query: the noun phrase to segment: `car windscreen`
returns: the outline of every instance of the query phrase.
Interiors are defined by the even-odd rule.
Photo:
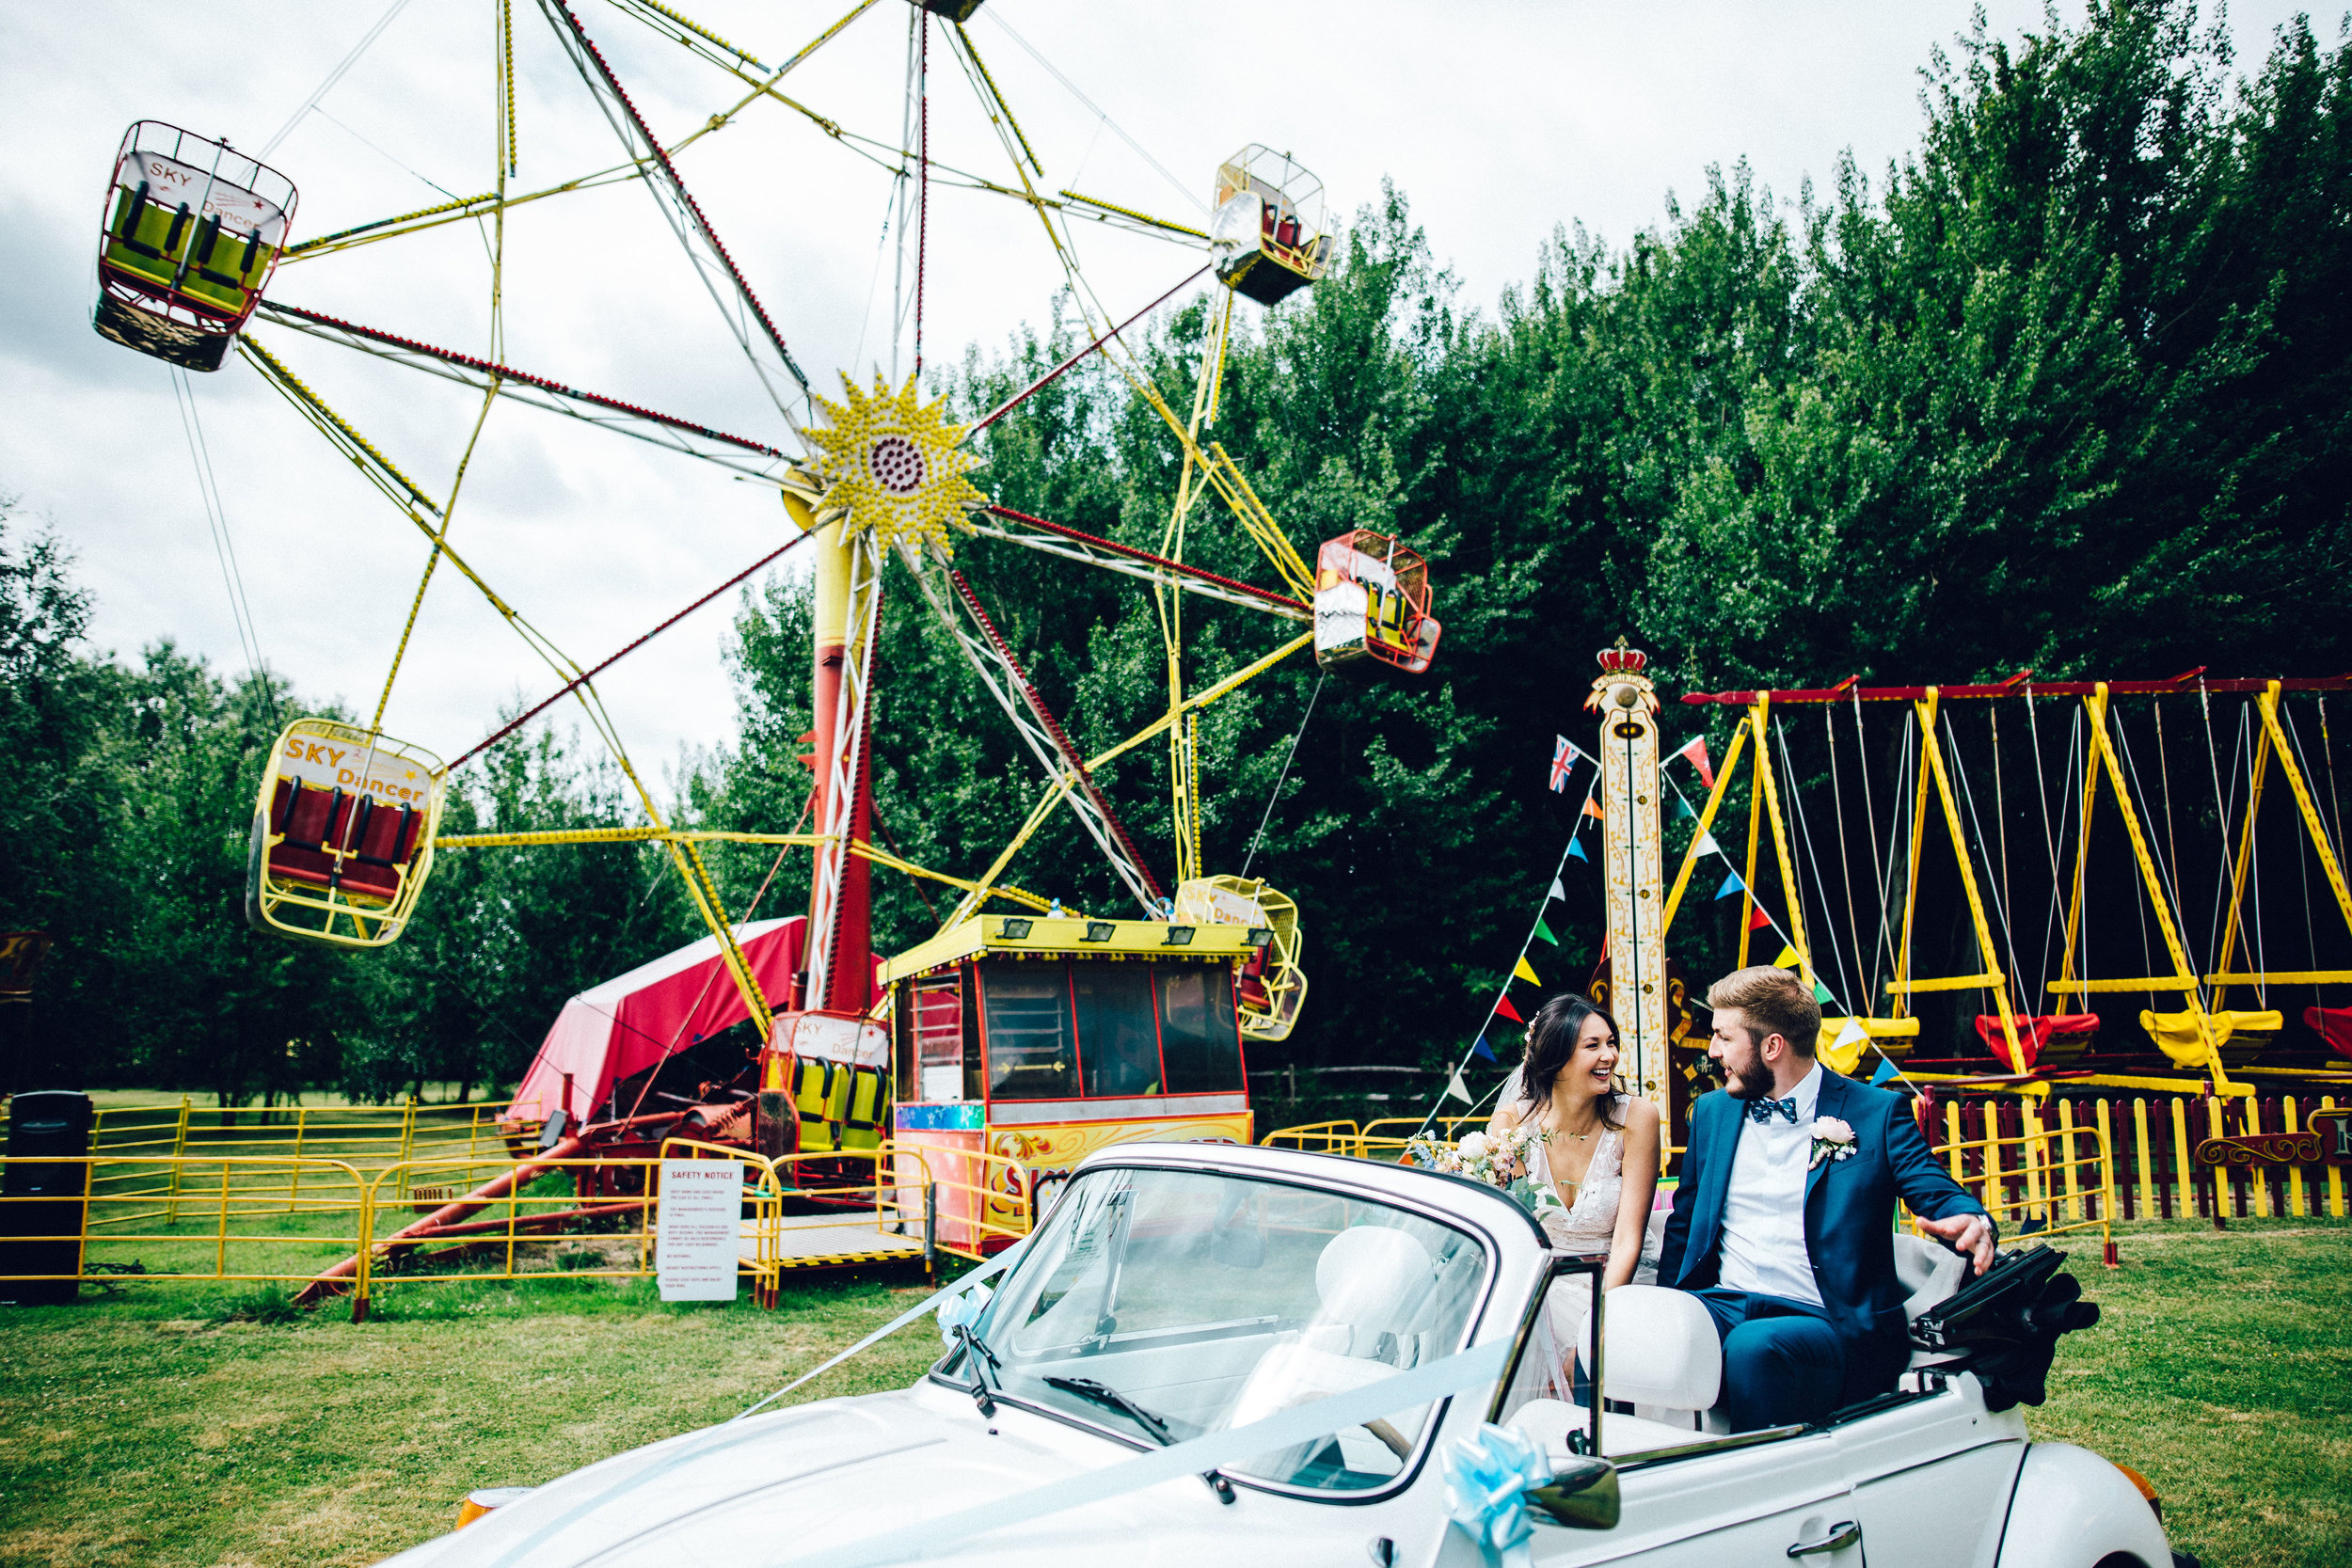
[[[1178,1441],[1256,1421],[1300,1403],[1349,1391],[1460,1350],[1487,1274],[1485,1247],[1471,1235],[1412,1212],[1358,1196],[1213,1172],[1108,1167],[1082,1173],[1071,1184],[977,1325],[996,1365],[980,1369],[1003,1397],[1059,1411],[1150,1443]],[[1359,1492],[1379,1488],[1404,1470],[1433,1411],[1426,1404],[1227,1467],[1232,1474],[1317,1490]],[[975,1372],[967,1359],[949,1363],[965,1379]]]

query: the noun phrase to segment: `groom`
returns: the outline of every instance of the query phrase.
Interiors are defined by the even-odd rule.
[[[1728,1092],[1703,1096],[1692,1107],[1690,1139],[1662,1243],[1658,1283],[1693,1292],[1712,1315],[1723,1342],[1725,1403],[1733,1431],[1819,1420],[1839,1407],[1892,1389],[1908,1358],[1903,1289],[1895,1271],[1892,1240],[1896,1197],[1900,1196],[1928,1233],[1972,1258],[1980,1275],[1993,1259],[1995,1232],[1984,1211],[1938,1164],[1901,1097],[1823,1070],[1815,1060],[1822,1013],[1808,988],[1787,969],[1752,966],[1722,978],[1708,992],[1715,1022],[1709,1053],[1724,1072]]]

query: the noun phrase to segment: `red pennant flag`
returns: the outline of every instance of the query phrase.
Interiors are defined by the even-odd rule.
[[[1772,926],[1771,916],[1758,905],[1752,912],[1748,924],[1748,928],[1752,930],[1767,928]]]
[[[1678,750],[1674,755],[1692,762],[1699,773],[1705,786],[1711,791],[1714,785],[1714,779],[1704,735],[1694,737]]]
[[[1524,1023],[1524,1020],[1514,1007],[1506,991],[1499,1000],[1495,1008],[1495,1013],[1515,1022]]]

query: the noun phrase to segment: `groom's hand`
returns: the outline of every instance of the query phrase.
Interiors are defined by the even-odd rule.
[[[1954,1250],[1970,1256],[1974,1263],[1974,1273],[1980,1275],[1989,1268],[1994,1259],[1995,1245],[1994,1228],[1983,1214],[1967,1213],[1938,1220],[1922,1220],[1918,1223],[1925,1232],[1937,1238]]]

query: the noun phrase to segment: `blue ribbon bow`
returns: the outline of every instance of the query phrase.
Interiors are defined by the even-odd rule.
[[[1748,1101],[1746,1107],[1746,1113],[1750,1120],[1760,1125],[1769,1125],[1774,1115],[1782,1115],[1792,1126],[1798,1121],[1798,1111],[1794,1097],[1773,1100],[1762,1099]]]
[[[1456,1441],[1445,1453],[1442,1464],[1448,1513],[1454,1521],[1484,1547],[1498,1553],[1504,1568],[1532,1568],[1531,1542],[1533,1531],[1523,1493],[1549,1484],[1552,1473],[1542,1449],[1521,1432],[1484,1422],[1473,1433]]]
[[[959,1343],[954,1331],[957,1327],[975,1325],[993,1299],[993,1292],[987,1285],[976,1285],[972,1290],[948,1297],[937,1307],[937,1319],[943,1341],[951,1349]]]

